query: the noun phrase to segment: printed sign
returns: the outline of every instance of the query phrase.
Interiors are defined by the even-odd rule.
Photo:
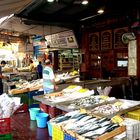
[[[54,34],[45,36],[46,41],[46,45],[48,45],[52,48],[78,48],[78,45],[74,34],[72,30],[67,30],[69,31],[65,31],[58,33]]]

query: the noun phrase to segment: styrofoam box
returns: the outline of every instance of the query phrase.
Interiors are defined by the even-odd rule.
[[[140,139],[140,121],[128,118],[125,118],[124,121],[124,123],[122,124],[126,125],[126,135],[128,140],[135,140]]]
[[[126,131],[112,138],[111,140],[127,140],[126,135]]]

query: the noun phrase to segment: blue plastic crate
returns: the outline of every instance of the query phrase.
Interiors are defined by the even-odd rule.
[[[65,133],[64,136],[64,140],[76,140],[76,138],[75,138],[70,135]]]
[[[39,108],[39,104],[38,103],[34,103],[30,105],[27,107],[32,108],[37,108],[35,107]]]
[[[50,122],[48,121],[47,123],[49,136],[52,137],[52,126]]]
[[[33,96],[36,96],[44,94],[44,91],[41,91],[36,90],[28,92],[28,97],[29,99],[33,99]]]
[[[28,103],[29,107],[33,104],[37,104],[38,103],[39,105],[39,102],[33,99],[33,96],[43,95],[44,93],[44,91],[41,91],[36,90],[28,92]]]

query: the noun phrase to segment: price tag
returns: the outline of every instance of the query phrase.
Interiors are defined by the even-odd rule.
[[[83,93],[87,91],[87,89],[84,89],[82,88],[77,92],[82,93]]]
[[[117,102],[113,104],[116,106],[120,106],[124,103],[121,102]]]
[[[103,95],[100,96],[100,97],[105,100],[110,97]]]
[[[116,123],[120,123],[119,124],[123,122],[124,120],[121,116],[117,115],[115,116],[111,119],[112,121],[112,122]]]
[[[81,108],[80,111],[82,113],[87,113],[87,111],[86,110]]]
[[[67,88],[70,89],[72,89],[76,87],[75,85],[71,85]]]

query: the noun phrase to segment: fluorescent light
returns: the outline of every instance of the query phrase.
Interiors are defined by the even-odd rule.
[[[84,5],[88,4],[88,0],[83,0],[82,3]]]
[[[2,17],[1,19],[0,17],[0,24],[1,24],[8,19],[9,19],[14,16],[14,14],[10,14],[12,15]]]
[[[100,9],[96,12],[99,14],[105,13],[104,12],[104,10],[102,9]]]
[[[54,2],[54,0],[46,0],[49,2]]]
[[[1,24],[9,17],[7,16],[0,18],[0,24]]]

